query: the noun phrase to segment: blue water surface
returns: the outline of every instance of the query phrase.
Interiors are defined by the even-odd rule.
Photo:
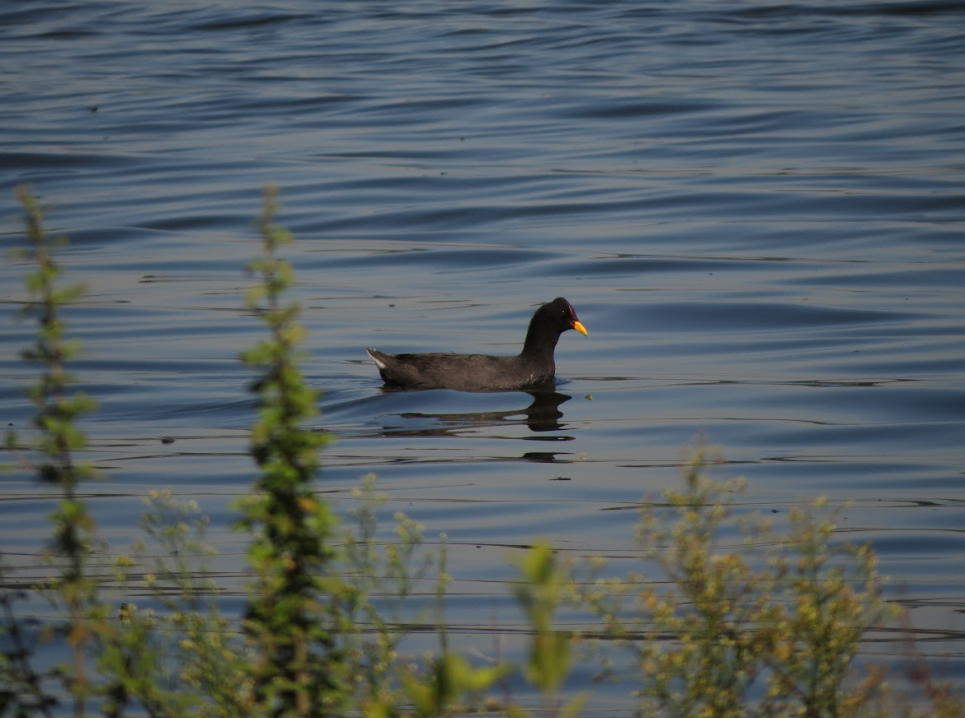
[[[425,524],[427,538],[448,534],[457,639],[475,655],[494,655],[494,627],[520,627],[507,586],[520,549],[542,538],[575,556],[608,554],[621,566],[632,563],[637,501],[679,484],[679,466],[698,437],[723,449],[718,478],[747,477],[749,490],[735,501],[782,521],[791,507],[824,495],[839,508],[840,539],[873,542],[892,598],[903,602],[945,672],[965,676],[965,5],[952,2],[582,2],[312,2],[224,3],[32,0],[0,6],[0,207],[3,249],[24,245],[14,186],[28,182],[48,205],[47,224],[72,242],[60,255],[69,280],[87,282],[88,296],[64,314],[86,349],[72,367],[101,408],[83,423],[102,479],[89,487],[90,506],[116,552],[131,543],[145,494],[167,486],[208,513],[229,608],[239,595],[245,537],[231,530],[231,501],[247,491],[255,472],[245,449],[254,411],[239,353],[264,335],[243,304],[246,260],[259,252],[252,224],[265,182],[278,184],[298,282],[291,293],[310,332],[305,372],[322,394],[318,427],[334,434],[317,485],[344,516],[360,474],[377,472],[387,517],[401,509]],[[534,307],[557,296],[571,300],[590,335],[564,334],[557,352],[557,393],[385,392],[365,349],[516,353]],[[37,370],[18,359],[35,329],[14,319],[26,298],[23,261],[9,258],[0,269],[0,420],[30,438],[32,407],[23,394]],[[20,582],[37,578],[53,498],[25,471],[0,484],[0,547]],[[597,688],[601,710],[630,714],[629,687]],[[890,661],[906,647],[885,641],[871,651]],[[52,609],[38,601],[29,610],[49,618]]]

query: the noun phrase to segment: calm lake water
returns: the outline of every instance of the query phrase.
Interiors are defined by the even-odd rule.
[[[136,3],[34,1],[3,4],[0,13],[0,203],[3,249],[23,245],[13,187],[26,181],[52,206],[47,223],[72,239],[62,258],[71,280],[88,282],[89,296],[66,316],[86,350],[74,369],[101,407],[85,424],[103,481],[91,486],[91,507],[116,551],[133,539],[146,492],[164,486],[199,502],[210,518],[226,588],[236,589],[245,537],[230,531],[230,501],[245,492],[255,474],[245,448],[253,413],[238,353],[262,337],[260,325],[242,309],[245,261],[259,250],[251,226],[265,181],[280,185],[284,207],[280,219],[300,240],[289,250],[311,342],[304,371],[322,395],[319,426],[335,434],[317,484],[345,512],[360,475],[376,471],[390,513],[402,509],[451,542],[452,618],[468,650],[493,654],[495,628],[520,625],[507,589],[518,549],[541,537],[576,555],[606,554],[631,565],[636,502],[677,484],[680,460],[698,435],[720,446],[729,461],[717,478],[747,477],[750,489],[738,502],[777,518],[820,495],[841,506],[842,539],[874,542],[893,598],[904,602],[940,675],[965,676],[965,5],[957,2],[412,2]],[[564,334],[557,350],[557,395],[384,392],[364,349],[517,352],[534,306],[558,296],[571,300],[590,335]],[[34,328],[14,320],[24,298],[24,263],[7,260],[1,272],[0,420],[28,434],[31,409],[22,393],[36,371],[17,359]],[[0,546],[24,580],[35,577],[52,500],[27,474],[0,478]],[[626,714],[628,688],[601,688],[615,713]],[[891,659],[906,650],[897,640],[870,649]]]

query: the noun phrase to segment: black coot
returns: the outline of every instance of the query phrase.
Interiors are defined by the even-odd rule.
[[[587,332],[568,301],[561,297],[538,308],[531,319],[522,350],[518,356],[496,356],[477,354],[432,353],[390,354],[367,348],[368,354],[373,358],[386,385],[399,388],[416,389],[447,388],[465,391],[509,390],[548,384],[553,381],[555,374],[554,351],[561,333],[572,328],[586,336]]]

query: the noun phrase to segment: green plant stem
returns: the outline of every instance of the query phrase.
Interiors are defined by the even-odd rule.
[[[75,464],[72,453],[85,447],[86,438],[74,423],[81,414],[93,408],[93,403],[81,394],[67,395],[67,386],[74,381],[66,370],[66,362],[76,351],[77,345],[65,340],[59,310],[84,294],[81,285],[58,290],[54,284],[61,272],[52,255],[51,242],[43,226],[43,215],[39,202],[25,185],[15,191],[25,213],[26,233],[36,271],[27,277],[28,290],[38,298],[25,308],[25,313],[36,315],[38,322],[38,337],[33,348],[23,353],[24,359],[42,364],[44,372],[29,393],[36,407],[34,422],[40,433],[39,451],[47,458],[38,468],[39,478],[60,488],[61,502],[53,515],[54,533],[50,551],[52,557],[63,562],[60,574],[51,584],[52,593],[66,606],[69,619],[63,631],[72,652],[72,669],[65,679],[67,688],[73,698],[73,713],[76,718],[86,715],[86,699],[91,689],[84,651],[97,627],[88,619],[97,603],[97,588],[87,571],[95,529],[94,521],[77,495],[78,482],[91,475],[89,468]]]
[[[278,191],[271,187],[265,189],[263,210],[256,223],[262,238],[262,255],[249,263],[249,269],[261,282],[248,293],[247,306],[269,329],[270,338],[243,354],[244,362],[257,372],[251,387],[259,403],[259,419],[252,431],[251,452],[260,471],[253,493],[241,503],[244,516],[239,526],[253,532],[248,557],[257,577],[246,611],[245,624],[260,657],[253,668],[254,700],[276,717],[333,715],[345,698],[344,658],[334,638],[341,619],[336,598],[343,589],[332,568],[336,555],[331,542],[337,522],[329,506],[314,495],[319,450],[326,441],[326,435],[303,428],[303,424],[317,414],[317,394],[306,385],[299,370],[297,348],[305,336],[304,328],[297,322],[298,305],[282,306],[281,294],[293,284],[291,265],[275,256],[279,246],[292,240],[288,232],[274,224]]]

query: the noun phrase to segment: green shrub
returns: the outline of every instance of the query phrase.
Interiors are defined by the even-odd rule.
[[[597,582],[582,597],[605,619],[610,639],[617,639],[631,655],[639,673],[642,716],[854,716],[872,705],[886,686],[873,672],[862,682],[853,664],[864,635],[895,616],[896,610],[882,599],[875,557],[869,546],[838,545],[833,542],[834,523],[817,517],[825,505],[820,500],[811,508],[792,508],[786,534],[777,534],[767,522],[735,518],[730,497],[745,490],[743,481],[716,482],[706,474],[712,458],[699,446],[684,471],[684,491],[666,491],[662,502],[645,503],[636,535],[642,555],[658,574]],[[743,536],[736,548],[722,537]]]

